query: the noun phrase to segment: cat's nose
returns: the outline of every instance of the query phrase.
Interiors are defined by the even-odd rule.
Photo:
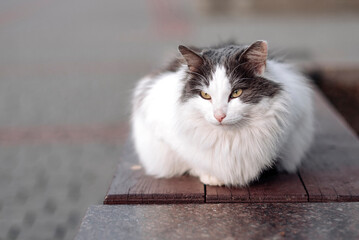
[[[218,122],[222,122],[222,121],[226,116],[226,114],[221,111],[216,111],[214,114],[214,116],[217,120]]]

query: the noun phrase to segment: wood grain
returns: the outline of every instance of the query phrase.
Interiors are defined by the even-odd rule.
[[[220,203],[229,202],[305,202],[309,200],[305,189],[301,182],[300,177],[296,174],[279,173],[274,170],[269,170],[262,174],[262,175],[258,181],[252,183],[249,187],[237,188],[206,186],[206,202],[212,203],[216,202]]]
[[[214,203],[235,202],[250,202],[249,194],[248,187],[238,188],[230,187],[232,188],[226,187],[206,186],[206,202],[209,203]]]
[[[309,195],[309,201],[359,201],[359,142],[355,134],[348,126],[343,119],[330,105],[320,92],[317,92],[315,96],[315,111],[317,122],[315,139],[312,148],[299,171],[301,177]]]
[[[280,173],[274,170],[264,173],[262,176],[257,182],[251,184],[249,188],[250,200],[252,202],[304,202],[308,201],[308,197],[305,189],[298,175],[294,174]]]
[[[127,142],[126,152],[122,157],[116,173],[106,197],[105,196],[104,204],[131,204],[154,203],[204,203],[204,186],[198,179],[190,176],[184,176],[167,179],[157,179],[146,175],[138,162],[137,156],[132,149],[131,145]]]

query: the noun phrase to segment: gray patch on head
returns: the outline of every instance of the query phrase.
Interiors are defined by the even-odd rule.
[[[181,100],[184,102],[193,97],[197,97],[200,92],[201,86],[206,85],[207,87],[212,79],[212,75],[217,65],[222,65],[226,68],[226,73],[229,79],[233,91],[240,88],[244,90],[240,98],[244,102],[254,104],[260,102],[263,97],[273,97],[279,93],[282,89],[280,85],[268,79],[255,75],[251,70],[249,64],[240,64],[240,57],[245,50],[247,49],[248,45],[240,45],[230,44],[228,45],[221,45],[211,48],[197,49],[205,61],[204,67],[195,73],[187,72],[187,75],[184,80],[186,82],[182,94]]]
[[[243,102],[250,103],[258,103],[262,98],[267,97],[273,97],[279,93],[282,89],[279,83],[277,83],[263,77],[256,75],[248,64],[240,64],[239,59],[245,48],[237,53],[227,58],[225,62],[226,73],[229,79],[233,91],[237,89],[242,89],[243,92],[240,98]]]
[[[203,57],[204,63],[200,68],[193,72],[188,70],[187,75],[184,80],[185,84],[182,94],[181,98],[182,102],[184,102],[191,98],[196,97],[200,94],[200,89],[204,86],[208,86],[212,78],[214,72],[217,65],[224,65],[225,61],[231,56],[240,50],[246,49],[244,46],[235,45],[220,45],[215,47],[209,48],[195,48],[191,47],[192,50],[194,50]]]
[[[186,75],[184,79],[185,83],[183,90],[182,89],[181,101],[184,102],[191,98],[199,95],[201,90],[204,86],[209,86],[210,81],[212,80],[212,76],[214,71],[214,67],[210,62],[205,59],[205,61],[203,65],[199,68],[193,71],[188,70],[186,71]]]
[[[208,86],[217,65],[221,65],[225,67],[227,75],[233,90],[240,88],[244,90],[240,99],[247,103],[257,103],[264,97],[273,97],[281,90],[281,86],[279,84],[267,79],[254,75],[250,70],[246,64],[240,65],[239,60],[242,53],[247,49],[248,45],[239,45],[232,43],[228,43],[207,48],[190,47],[190,49],[201,55],[203,57],[204,63],[202,66],[194,71],[187,70],[183,81],[185,82],[180,101],[185,102],[191,98],[196,97],[200,94],[200,89],[204,86]],[[146,81],[139,95],[139,103],[141,102],[152,85],[158,75],[167,72],[177,72],[181,67],[186,65],[186,62],[180,54],[174,59],[164,68],[150,75],[151,81]]]
[[[273,97],[279,93],[282,90],[281,85],[270,80],[260,77],[254,77],[252,78],[243,78],[236,82],[236,84],[232,85],[232,91],[233,91],[240,88],[244,91],[240,97],[240,98],[243,102],[247,103],[251,103],[255,104],[260,102],[264,97]]]

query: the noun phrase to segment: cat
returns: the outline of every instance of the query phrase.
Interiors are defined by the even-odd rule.
[[[308,80],[290,66],[268,58],[268,45],[266,41],[257,41],[250,45],[227,44],[208,48],[190,48],[180,45],[178,49],[180,54],[167,68],[157,73],[143,78],[136,86],[133,96],[133,106],[131,123],[134,146],[147,174],[157,177],[172,177],[187,173],[198,177],[202,183],[209,185],[246,186],[258,178],[263,171],[274,166],[284,171],[295,172],[305,154],[310,147],[313,136],[313,127],[312,90]]]

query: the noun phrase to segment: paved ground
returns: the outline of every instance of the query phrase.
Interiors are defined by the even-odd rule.
[[[287,49],[288,57],[302,62],[359,63],[359,15],[346,13],[326,15],[313,15],[281,16],[277,14],[214,16],[206,15],[200,1],[150,0],[125,1],[53,0],[9,0],[0,2],[0,239],[73,239],[86,208],[91,204],[100,204],[111,180],[126,132],[126,125],[129,115],[129,96],[136,80],[162,63],[165,58],[174,54],[178,45],[184,43],[207,45],[231,38],[246,42],[267,38],[271,47]]]

